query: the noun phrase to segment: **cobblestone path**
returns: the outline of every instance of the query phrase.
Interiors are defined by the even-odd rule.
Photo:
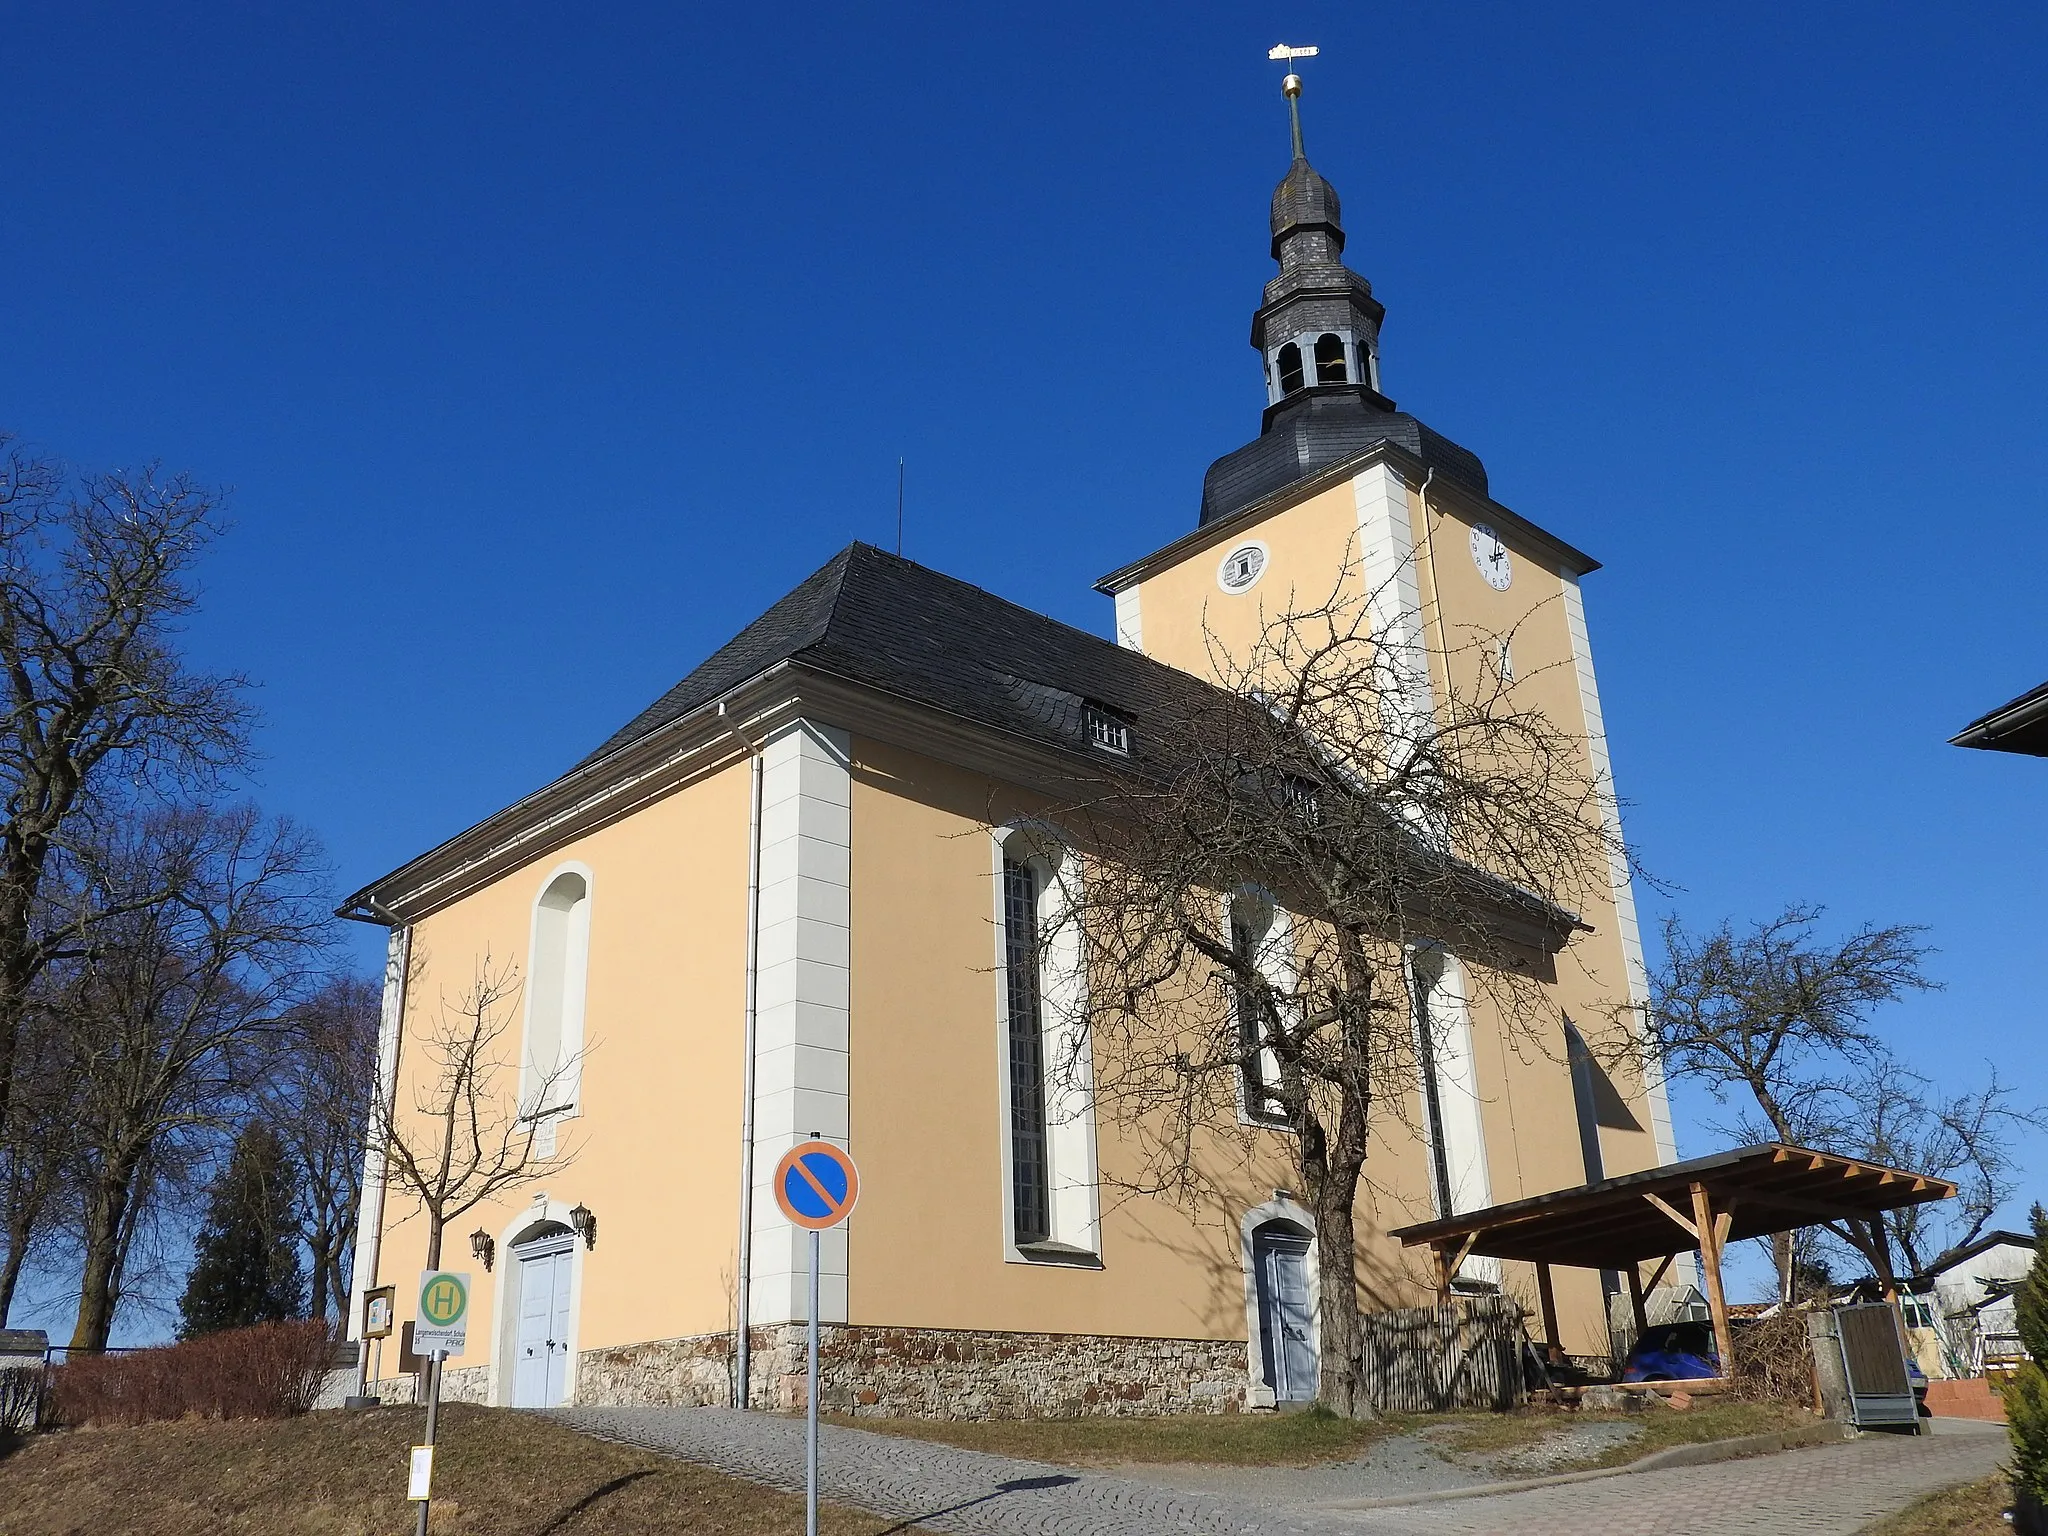
[[[826,1498],[934,1530],[973,1536],[1227,1536],[1256,1532],[1284,1536],[1476,1536],[1552,1532],[1570,1536],[1845,1536],[1929,1490],[1986,1475],[2002,1463],[2004,1434],[1968,1431],[1909,1439],[1879,1438],[1749,1460],[1628,1475],[1494,1496],[1371,1510],[1349,1510],[1198,1492],[971,1452],[928,1442],[827,1426],[821,1432],[821,1487]],[[802,1424],[775,1416],[714,1409],[592,1407],[555,1410],[559,1421],[603,1438],[681,1457],[783,1489],[802,1490]]]

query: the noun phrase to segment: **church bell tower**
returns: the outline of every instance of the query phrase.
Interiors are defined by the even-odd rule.
[[[1385,310],[1373,297],[1370,283],[1341,262],[1345,241],[1337,192],[1306,158],[1299,114],[1300,76],[1289,73],[1284,88],[1290,111],[1293,158],[1271,201],[1272,255],[1282,270],[1265,285],[1264,302],[1252,319],[1251,343],[1263,357],[1270,411],[1303,390],[1337,388],[1367,395],[1384,410],[1392,405],[1375,391],[1378,331]]]

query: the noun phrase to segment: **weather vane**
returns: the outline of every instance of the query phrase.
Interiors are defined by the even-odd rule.
[[[1298,100],[1302,91],[1301,77],[1291,68],[1294,60],[1319,56],[1318,46],[1293,46],[1281,43],[1269,50],[1268,60],[1289,63],[1289,71],[1284,78],[1282,87],[1289,104],[1294,159],[1305,159],[1298,107]]]

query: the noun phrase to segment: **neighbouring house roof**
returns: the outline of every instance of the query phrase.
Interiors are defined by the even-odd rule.
[[[1917,1279],[1929,1281],[1993,1249],[2007,1246],[2031,1252],[2035,1246],[2033,1237],[2006,1230],[1995,1230],[1982,1235],[1977,1239],[1952,1253]]]
[[[1963,747],[2003,751],[2025,755],[2048,756],[2048,682],[1989,712],[1965,727],[1950,740],[1952,744]]]
[[[1452,1245],[1469,1254],[1600,1269],[1617,1268],[1691,1249],[1696,1243],[1650,1196],[1691,1219],[1690,1190],[1696,1183],[1709,1189],[1717,1206],[1733,1213],[1725,1242],[1791,1230],[1826,1220],[1867,1219],[1885,1210],[1952,1197],[1957,1187],[1950,1181],[1785,1144],[1765,1143],[1684,1161],[1399,1229],[1389,1234],[1407,1245]]]

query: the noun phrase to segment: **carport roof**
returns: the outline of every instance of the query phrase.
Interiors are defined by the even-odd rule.
[[[1828,1221],[1868,1220],[1887,1210],[1952,1197],[1957,1187],[1949,1181],[1789,1144],[1765,1143],[1663,1166],[1399,1229],[1390,1234],[1409,1246],[1428,1245],[1474,1255],[1600,1269],[1619,1269],[1697,1246],[1691,1190],[1703,1185],[1716,1213],[1731,1213],[1726,1240],[1756,1237]]]

